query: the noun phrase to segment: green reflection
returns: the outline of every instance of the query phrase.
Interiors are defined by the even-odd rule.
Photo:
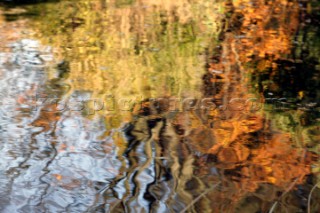
[[[156,1],[63,1],[56,3],[37,4],[26,8],[29,14],[38,14],[38,16],[31,16],[35,20],[31,23],[39,30],[37,37],[57,48],[57,57],[69,62],[70,68],[68,80],[73,90],[91,91],[93,98],[103,98],[112,96],[117,100],[124,98],[136,100],[168,96],[173,97],[201,97],[202,77],[205,71],[205,49],[216,44],[222,15],[220,4],[208,0],[200,1],[180,1],[160,3]]]

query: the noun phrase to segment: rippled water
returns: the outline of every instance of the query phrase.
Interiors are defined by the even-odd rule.
[[[155,0],[125,0],[65,1],[8,1],[0,4],[0,210],[5,213],[22,212],[237,212],[320,212],[319,167],[319,89],[320,52],[319,3],[315,1],[298,1],[276,0],[271,1],[249,0],[224,1],[194,0],[161,1]]]

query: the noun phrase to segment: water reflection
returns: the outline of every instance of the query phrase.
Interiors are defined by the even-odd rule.
[[[49,2],[18,7],[13,4],[4,7],[0,21],[2,41],[1,50],[1,92],[3,101],[1,105],[1,190],[0,209],[4,212],[243,212],[300,212],[306,210],[309,193],[318,180],[319,127],[318,100],[318,50],[306,41],[317,41],[318,18],[315,3],[290,1],[228,1],[224,2],[198,1],[83,1]],[[166,99],[207,98],[214,108],[194,107],[200,103],[186,102],[189,110],[172,110]],[[291,98],[285,109],[271,109],[276,105],[268,102],[269,98]],[[263,104],[262,108],[243,107],[242,101],[257,97]],[[319,189],[315,188],[309,208],[316,212],[319,208]],[[298,74],[300,69],[305,69],[305,75]],[[45,101],[46,97],[59,102]],[[299,83],[299,78],[309,83]]]

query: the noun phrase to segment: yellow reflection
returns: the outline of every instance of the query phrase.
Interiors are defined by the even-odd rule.
[[[174,97],[201,97],[201,78],[204,72],[205,59],[204,54],[205,48],[215,43],[222,16],[221,5],[208,0],[196,1],[179,0],[175,1],[89,1],[83,0],[81,1],[62,1],[58,3],[42,5],[51,13],[39,21],[37,26],[40,30],[39,37],[47,43],[51,42],[53,46],[58,47],[57,51],[64,60],[68,61],[70,67],[67,82],[71,87],[71,92],[78,90],[92,92],[92,98],[99,98],[106,101],[107,97],[113,97],[116,102],[116,110],[118,112],[123,99],[138,102],[146,98],[167,96]],[[106,114],[114,113],[110,111]]]

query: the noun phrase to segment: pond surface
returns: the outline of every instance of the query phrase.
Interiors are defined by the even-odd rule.
[[[6,1],[0,4],[0,211],[7,213],[20,212],[166,212],[320,212],[320,167],[319,163],[320,145],[319,81],[320,77],[320,5],[318,1],[256,0],[214,1],[210,0],[94,0],[35,1]]]

